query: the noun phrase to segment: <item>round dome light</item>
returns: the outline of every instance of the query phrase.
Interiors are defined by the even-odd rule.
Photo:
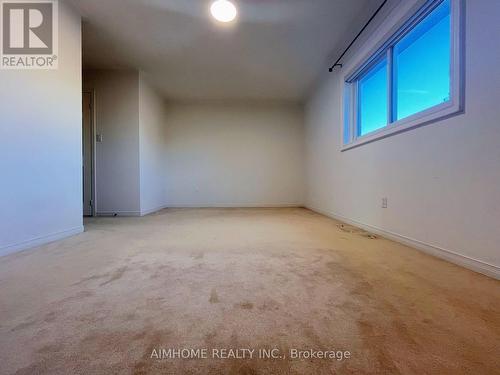
[[[217,0],[212,3],[210,10],[212,15],[217,21],[227,23],[233,21],[237,15],[237,11],[236,7],[233,3],[228,0]]]

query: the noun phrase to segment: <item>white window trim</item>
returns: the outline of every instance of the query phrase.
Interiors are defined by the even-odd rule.
[[[344,92],[343,97],[341,132],[341,152],[384,138],[441,120],[464,112],[464,84],[465,80],[464,73],[464,0],[450,0],[451,10],[451,27],[450,92],[451,96],[449,101],[432,107],[400,120],[393,122],[378,130],[362,136],[357,136],[357,126],[356,122],[359,117],[356,111],[358,110],[356,81],[352,83],[348,83],[353,77],[357,77],[384,53],[388,53],[388,68],[390,74],[392,67],[391,55],[387,46],[393,44],[404,36],[410,28],[421,21],[422,14],[428,14],[429,9],[434,9],[439,0],[430,0],[416,10],[412,9],[403,16],[397,23],[395,33],[394,28],[382,38],[383,44],[377,48],[373,48],[361,58],[361,62],[348,71],[342,78]],[[344,143],[345,120],[349,121],[350,140],[348,144]],[[392,98],[388,98],[389,113],[392,106]],[[388,80],[391,85],[392,74],[388,75]]]

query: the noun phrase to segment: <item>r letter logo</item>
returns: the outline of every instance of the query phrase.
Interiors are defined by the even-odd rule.
[[[0,0],[1,38],[0,69],[57,69],[58,65],[58,5],[57,0]]]

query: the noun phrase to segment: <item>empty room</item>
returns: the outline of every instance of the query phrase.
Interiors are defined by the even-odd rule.
[[[500,0],[0,0],[0,344],[0,375],[139,374],[459,374],[500,375]]]

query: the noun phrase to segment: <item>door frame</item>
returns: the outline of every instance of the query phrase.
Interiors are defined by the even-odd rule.
[[[91,131],[91,181],[91,198],[92,202],[91,209],[91,213],[90,217],[95,217],[96,215],[96,177],[96,124],[95,101],[95,91],[92,89],[84,89],[82,92],[82,100],[84,94],[90,94],[90,117],[91,125],[90,123]],[[83,107],[82,108],[82,148],[83,146]],[[81,104],[83,105],[83,99]],[[83,159],[82,162],[83,165]],[[83,196],[83,190],[82,193]]]

